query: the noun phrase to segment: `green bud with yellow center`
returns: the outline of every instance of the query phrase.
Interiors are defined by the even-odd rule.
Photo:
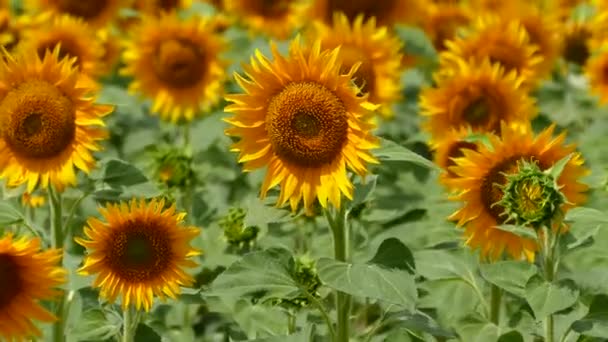
[[[250,247],[254,244],[260,230],[258,226],[245,226],[245,218],[247,213],[245,209],[239,208],[230,208],[228,214],[219,221],[219,225],[223,230],[226,241],[233,247],[241,249],[246,247]]]

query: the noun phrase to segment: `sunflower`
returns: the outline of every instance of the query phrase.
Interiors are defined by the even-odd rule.
[[[185,9],[189,8],[192,4],[192,0],[135,0],[133,7],[144,14],[149,15],[159,15],[163,12],[170,12],[175,11],[179,9]]]
[[[101,296],[112,303],[122,294],[122,307],[126,308],[132,303],[138,310],[142,308],[149,311],[153,303],[153,297],[157,296],[164,300],[167,296],[174,299],[180,292],[179,286],[191,286],[195,280],[182,269],[198,265],[189,258],[201,254],[190,246],[190,241],[201,233],[198,228],[183,225],[184,213],[176,213],[174,204],[166,209],[164,200],[152,200],[148,203],[144,200],[133,199],[128,203],[111,204],[99,210],[106,222],[91,217],[87,222],[84,233],[88,239],[75,237],[77,243],[87,248],[88,254],[85,258],[84,265],[77,271],[81,274],[86,275],[98,274],[92,286],[101,288]]]
[[[301,0],[275,0],[271,1],[265,0],[224,0],[224,10],[229,13],[233,13],[243,21],[245,25],[256,31],[265,33],[273,37],[281,39],[286,39],[297,29],[302,26],[305,17],[306,3]]]
[[[90,81],[73,66],[73,60],[65,59],[59,61],[59,49],[55,48],[52,53],[47,53],[42,60],[35,54],[21,54],[14,57],[6,55],[4,61],[0,62],[0,137],[0,178],[6,178],[9,186],[17,186],[27,182],[27,191],[31,193],[38,184],[44,189],[51,183],[57,190],[62,191],[66,185],[73,185],[77,182],[73,166],[88,173],[96,164],[91,152],[101,149],[97,141],[103,139],[107,136],[102,117],[112,112],[112,107],[95,104]]]
[[[347,16],[350,21],[354,21],[358,15],[363,15],[365,20],[374,16],[380,26],[391,26],[398,23],[411,24],[420,24],[424,19],[426,15],[426,3],[422,0],[351,0],[347,1],[341,0],[312,0],[312,4],[309,17],[331,23],[335,12],[342,12]]]
[[[585,72],[589,80],[590,87],[592,92],[599,96],[601,102],[604,104],[608,103],[608,52],[604,51],[588,60],[585,67]]]
[[[295,212],[302,198],[307,212],[311,213],[316,197],[322,206],[326,208],[328,199],[335,208],[340,207],[341,194],[352,200],[353,188],[346,171],[347,167],[362,177],[367,173],[366,163],[377,163],[368,150],[378,147],[378,140],[370,134],[372,114],[367,110],[377,108],[368,102],[365,96],[357,96],[358,89],[350,83],[357,70],[358,64],[345,73],[340,64],[338,48],[321,52],[319,40],[305,50],[297,37],[290,45],[289,55],[285,57],[278,52],[276,45],[271,45],[273,60],[269,60],[258,51],[251,64],[245,67],[245,78],[237,74],[235,79],[244,90],[244,94],[232,94],[225,98],[232,103],[225,108],[226,112],[234,113],[233,117],[224,120],[233,126],[225,131],[229,135],[240,137],[240,141],[233,145],[232,150],[239,152],[239,162],[244,163],[244,170],[249,171],[267,166],[267,172],[261,188],[261,197],[265,196],[268,190],[280,184],[281,190],[277,203],[280,207],[288,201]]]
[[[59,50],[59,59],[66,57],[75,57],[75,66],[82,72],[90,76],[97,76],[100,71],[103,48],[92,29],[83,20],[65,15],[54,18],[46,23],[24,31],[21,43],[18,47],[24,54],[36,52],[41,59],[49,49],[51,51],[57,47]]]
[[[446,49],[445,42],[455,38],[459,28],[465,27],[471,22],[471,17],[468,11],[461,6],[453,4],[437,4],[430,7],[429,13],[424,23],[423,27],[437,51],[442,51]]]
[[[471,127],[463,126],[462,127],[449,129],[446,133],[442,135],[440,139],[432,143],[430,147],[433,152],[434,160],[435,164],[445,171],[440,174],[440,182],[450,189],[450,180],[457,176],[450,170],[450,167],[456,165],[452,159],[463,156],[464,149],[468,149],[477,150],[477,143],[468,138],[474,134],[470,128]]]
[[[524,28],[517,20],[503,20],[493,16],[485,16],[479,18],[475,23],[472,30],[464,37],[457,37],[453,40],[446,42],[447,50],[440,54],[440,73],[449,76],[457,68],[458,60],[473,60],[478,63],[487,58],[493,63],[499,63],[508,71],[515,71],[522,76],[527,85],[535,83],[542,58],[537,53],[538,47],[529,43],[529,38]]]
[[[492,64],[486,59],[481,64],[473,63],[467,63],[463,60],[457,60],[457,67],[454,71],[453,77],[439,80],[436,88],[427,88],[422,91],[420,97],[421,114],[428,119],[423,125],[424,129],[430,132],[432,142],[440,140],[443,135],[451,129],[457,129],[470,126],[474,132],[498,132],[502,121],[515,125],[527,123],[536,113],[536,108],[533,100],[522,85],[525,80],[514,71],[506,72],[500,64]]]
[[[586,62],[591,55],[591,45],[593,34],[592,26],[589,23],[576,21],[567,23],[565,28],[562,55],[566,61],[579,65],[585,65]]]
[[[15,20],[8,9],[3,8],[0,11],[0,44],[7,52],[12,52],[19,42],[21,38],[21,32],[20,27],[16,24]]]
[[[362,16],[358,16],[351,25],[345,15],[337,12],[334,20],[333,27],[329,27],[318,21],[310,33],[309,43],[320,38],[322,49],[333,49],[341,45],[339,57],[342,63],[342,72],[348,72],[356,63],[361,63],[354,75],[354,82],[360,88],[361,92],[369,94],[368,101],[380,105],[380,113],[386,118],[392,117],[391,104],[399,99],[401,90],[400,73],[402,56],[400,52],[401,44],[399,39],[388,32],[386,27],[377,27],[374,18],[364,22]]]
[[[35,208],[40,207],[44,205],[46,201],[46,197],[41,195],[33,194],[32,194],[28,192],[24,192],[21,198],[21,202],[24,207],[28,207]]]
[[[93,27],[99,28],[104,26],[116,18],[121,7],[125,4],[125,0],[25,0],[24,4],[29,13],[44,12],[54,17],[60,15],[65,14],[82,19]]]
[[[160,114],[161,118],[174,122],[182,120],[190,121],[219,102],[223,89],[223,82],[225,78],[224,64],[218,55],[224,50],[224,41],[214,33],[215,27],[207,20],[200,18],[192,18],[187,21],[182,21],[174,14],[169,15],[163,14],[160,18],[146,17],[127,43],[126,49],[123,53],[123,59],[126,66],[119,72],[123,75],[133,76],[135,80],[129,86],[130,91],[137,92],[154,99],[152,111]]]
[[[97,31],[97,39],[102,47],[103,52],[100,57],[99,70],[99,74],[106,75],[112,72],[117,64],[120,58],[121,50],[121,46],[119,42],[118,37],[107,29]]]
[[[556,181],[567,201],[562,207],[564,211],[585,201],[587,186],[579,182],[580,178],[589,172],[582,166],[584,161],[573,145],[564,145],[565,132],[553,138],[554,126],[549,127],[535,137],[530,130],[522,131],[503,125],[500,138],[494,135],[489,136],[491,146],[478,145],[477,151],[465,150],[463,157],[454,159],[455,165],[450,169],[459,177],[451,183],[463,191],[453,199],[463,202],[463,206],[449,218],[457,221],[459,226],[465,226],[466,244],[474,249],[480,249],[481,257],[496,261],[505,252],[513,258],[518,259],[524,257],[532,261],[538,247],[534,241],[496,228],[495,226],[505,223],[504,208],[496,203],[502,199],[503,193],[501,187],[505,185],[508,175],[517,173],[523,161],[534,162],[543,170],[547,170],[566,156],[571,155],[560,176]]]
[[[40,251],[41,243],[40,238],[30,239],[23,237],[16,239],[9,235],[0,238],[0,285],[0,339],[8,341],[27,341],[33,336],[42,337],[42,332],[34,325],[33,320],[48,322],[56,321],[56,317],[40,305],[37,301],[44,300],[51,300],[62,294],[56,287],[66,282],[66,271],[58,266],[62,257],[62,252],[58,249]]]

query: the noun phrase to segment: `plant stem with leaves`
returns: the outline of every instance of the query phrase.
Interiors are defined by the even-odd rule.
[[[328,210],[325,210],[326,217],[332,230],[334,242],[334,252],[336,260],[344,262],[348,260],[349,242],[350,236],[347,221],[347,212],[344,205],[336,212],[334,218]],[[336,298],[337,318],[337,331],[336,342],[347,342],[349,339],[350,322],[349,322],[351,306],[351,296],[348,294],[337,290]]]
[[[64,239],[64,229],[62,219],[62,203],[61,194],[56,191],[53,186],[50,186],[48,190],[50,209],[51,232],[52,240],[52,247],[56,249],[63,249]],[[63,293],[57,301],[55,312],[57,319],[53,326],[53,341],[58,342],[64,342],[65,302],[65,296]],[[63,265],[63,257],[60,261],[60,265]]]
[[[544,262],[544,275],[547,282],[552,283],[554,280],[556,266],[555,249],[554,247],[557,242],[557,238],[550,227],[545,227],[541,230],[542,234],[541,239],[542,243]],[[554,342],[554,318],[552,314],[550,314],[546,317],[544,326],[545,330],[545,342]]]

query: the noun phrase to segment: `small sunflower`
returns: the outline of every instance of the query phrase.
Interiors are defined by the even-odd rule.
[[[341,0],[313,0],[310,10],[310,17],[330,23],[332,23],[334,12],[341,12],[345,14],[349,20],[354,21],[358,15],[363,15],[365,20],[375,17],[379,25],[384,26],[391,26],[398,23],[411,24],[417,24],[421,23],[426,15],[426,1],[418,0],[351,0],[347,1]]]
[[[159,15],[163,12],[170,12],[175,11],[181,9],[185,9],[189,8],[192,4],[192,0],[135,0],[133,7],[137,10],[141,12],[146,15]]]
[[[586,22],[580,22],[576,21],[567,23],[565,29],[562,56],[567,61],[579,65],[585,65],[586,62],[591,55],[591,44],[593,40],[593,31],[590,24]]]
[[[44,12],[52,16],[56,16],[65,14],[73,17],[80,18],[93,27],[99,28],[105,26],[116,18],[120,9],[124,4],[124,0],[25,0],[24,4],[29,13]]]
[[[601,102],[604,104],[608,103],[608,52],[604,51],[588,60],[585,67],[585,72],[589,80],[591,91],[599,97]]]
[[[307,212],[311,212],[316,198],[324,208],[328,200],[335,207],[340,207],[342,193],[351,200],[353,193],[353,186],[347,175],[347,167],[362,177],[367,173],[366,163],[377,163],[369,150],[378,147],[378,140],[369,133],[373,127],[369,120],[374,117],[367,109],[376,109],[364,97],[357,96],[358,90],[351,82],[352,76],[356,73],[358,65],[343,73],[339,58],[340,49],[321,51],[319,40],[305,51],[297,37],[291,44],[288,57],[281,56],[275,45],[271,45],[273,60],[269,60],[258,51],[251,64],[245,67],[245,78],[237,74],[235,79],[244,90],[244,94],[232,94],[225,98],[232,103],[224,109],[235,115],[225,120],[233,126],[225,133],[241,138],[231,149],[239,153],[239,162],[244,163],[244,171],[250,171],[266,166],[267,172],[261,188],[261,197],[265,196],[268,190],[280,184],[281,190],[277,205],[281,206],[289,201],[293,211],[297,210],[301,199]]]
[[[82,72],[90,76],[95,76],[99,74],[100,70],[100,62],[103,52],[103,48],[92,29],[83,20],[64,15],[55,18],[47,23],[24,31],[22,42],[18,48],[25,54],[35,52],[42,59],[47,51],[52,51],[57,47],[59,50],[59,59],[76,57],[74,65]]]
[[[306,4],[301,0],[224,0],[224,9],[226,12],[236,14],[247,26],[256,31],[266,33],[271,36],[276,38],[283,39],[289,38],[295,30],[302,26],[305,16]]]
[[[52,53],[47,53],[42,60],[35,54],[21,54],[14,57],[7,55],[0,65],[0,145],[0,178],[6,178],[9,186],[17,186],[27,182],[27,191],[31,193],[37,185],[45,189],[50,183],[61,192],[66,185],[73,185],[77,182],[73,166],[88,173],[96,164],[91,152],[99,150],[98,140],[104,139],[107,135],[102,117],[112,112],[112,106],[94,104],[94,95],[90,80],[76,70],[71,59],[59,60],[59,49],[55,48]]]
[[[451,169],[459,178],[451,183],[463,191],[453,199],[464,202],[462,208],[449,217],[460,225],[465,227],[466,244],[474,249],[480,249],[481,257],[496,261],[504,252],[516,259],[525,258],[532,261],[538,247],[534,241],[520,237],[514,234],[494,228],[498,225],[505,223],[504,209],[498,203],[503,197],[502,188],[505,184],[508,176],[517,173],[523,162],[536,163],[542,170],[546,170],[565,157],[571,155],[560,176],[556,181],[567,201],[562,207],[564,211],[585,201],[587,186],[578,181],[589,171],[583,167],[583,160],[573,145],[564,145],[565,132],[553,138],[554,126],[549,127],[535,137],[531,131],[521,131],[503,125],[500,138],[494,135],[489,136],[491,146],[478,145],[477,151],[465,150],[463,157],[454,159],[455,165]]]
[[[524,28],[517,20],[503,20],[493,16],[485,16],[479,18],[475,23],[472,30],[463,37],[457,37],[453,40],[446,42],[447,50],[440,54],[440,72],[449,76],[458,63],[457,61],[463,59],[468,61],[472,59],[478,63],[487,58],[493,63],[497,63],[503,66],[507,72],[514,71],[521,75],[527,84],[534,84],[538,76],[538,71],[542,58],[537,54],[538,46],[530,44],[528,36]]]
[[[126,308],[132,303],[138,310],[142,308],[148,312],[152,306],[155,295],[164,300],[167,296],[174,299],[180,294],[180,286],[191,286],[195,280],[182,269],[198,265],[189,258],[201,254],[190,246],[190,241],[201,233],[198,228],[183,225],[184,213],[176,213],[174,204],[166,209],[164,200],[153,200],[148,203],[144,200],[133,199],[128,203],[111,204],[99,210],[106,222],[90,217],[84,230],[87,239],[75,238],[77,243],[87,248],[88,252],[83,265],[78,272],[84,275],[98,274],[92,286],[101,288],[101,296],[113,303],[120,294],[122,298],[122,307]]]
[[[190,121],[220,101],[222,93],[225,75],[224,64],[218,55],[224,50],[224,41],[214,33],[214,28],[207,19],[193,18],[182,22],[175,14],[169,15],[162,14],[160,18],[146,17],[133,33],[132,40],[128,41],[122,57],[126,65],[119,73],[136,78],[129,86],[130,91],[137,92],[155,100],[151,111],[160,114],[161,118],[174,122],[183,120]]]
[[[457,129],[470,126],[474,132],[498,132],[502,121],[515,125],[526,124],[536,113],[536,108],[533,100],[522,85],[525,80],[514,71],[506,72],[500,64],[491,64],[488,60],[484,60],[481,64],[467,63],[463,60],[459,60],[452,78],[439,79],[436,88],[427,88],[422,91],[420,97],[421,114],[428,119],[423,125],[424,129],[430,132],[432,142],[440,140],[445,133],[452,129]]]
[[[333,49],[341,45],[339,57],[342,63],[342,72],[348,72],[355,64],[361,63],[354,75],[354,81],[362,93],[369,93],[368,100],[375,104],[381,105],[379,113],[386,118],[394,116],[390,106],[400,98],[401,87],[400,76],[402,56],[400,52],[401,44],[399,40],[388,31],[386,27],[377,27],[374,18],[364,22],[362,16],[358,16],[351,25],[345,15],[341,13],[337,13],[334,19],[333,27],[328,27],[320,22],[316,23],[310,35],[310,42],[320,38],[322,49]]]
[[[423,25],[425,31],[431,40],[437,51],[442,51],[446,49],[445,45],[446,41],[454,39],[459,28],[466,27],[471,22],[471,17],[467,9],[461,6],[453,4],[442,4],[444,3],[431,6],[430,7],[429,13]]]
[[[66,271],[59,266],[62,255],[61,250],[56,249],[41,251],[41,242],[39,238],[31,239],[23,237],[16,239],[9,235],[0,238],[0,288],[0,339],[8,341],[25,341],[34,336],[42,337],[42,333],[35,325],[33,321],[54,322],[57,318],[38,303],[41,300],[52,300],[61,294],[57,287],[66,282]]]

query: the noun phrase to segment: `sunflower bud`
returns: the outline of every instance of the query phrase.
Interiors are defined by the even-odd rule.
[[[195,179],[193,170],[192,169],[192,158],[185,154],[183,150],[174,148],[168,148],[155,151],[154,158],[155,177],[156,179],[170,188],[182,188],[191,185],[192,180]]]
[[[318,274],[315,261],[306,256],[302,256],[294,258],[294,263],[290,273],[295,280],[300,286],[302,290],[307,292],[309,295],[300,295],[294,298],[287,299],[283,298],[278,300],[275,304],[279,304],[284,307],[296,310],[308,306],[310,302],[310,296],[319,297],[318,289],[321,285],[321,281]]]
[[[505,209],[503,214],[507,216],[506,222],[512,222],[517,225],[530,226],[536,229],[540,228],[543,224],[549,224],[552,219],[558,214],[560,207],[565,201],[565,197],[560,191],[550,170],[542,171],[536,163],[524,161],[520,164],[518,172],[506,175],[506,182],[503,188],[503,196],[501,200],[495,204]]]
[[[223,229],[225,238],[230,245],[237,248],[251,247],[254,244],[260,229],[256,226],[245,226],[246,210],[241,208],[231,208],[228,214],[219,221],[219,226]]]

